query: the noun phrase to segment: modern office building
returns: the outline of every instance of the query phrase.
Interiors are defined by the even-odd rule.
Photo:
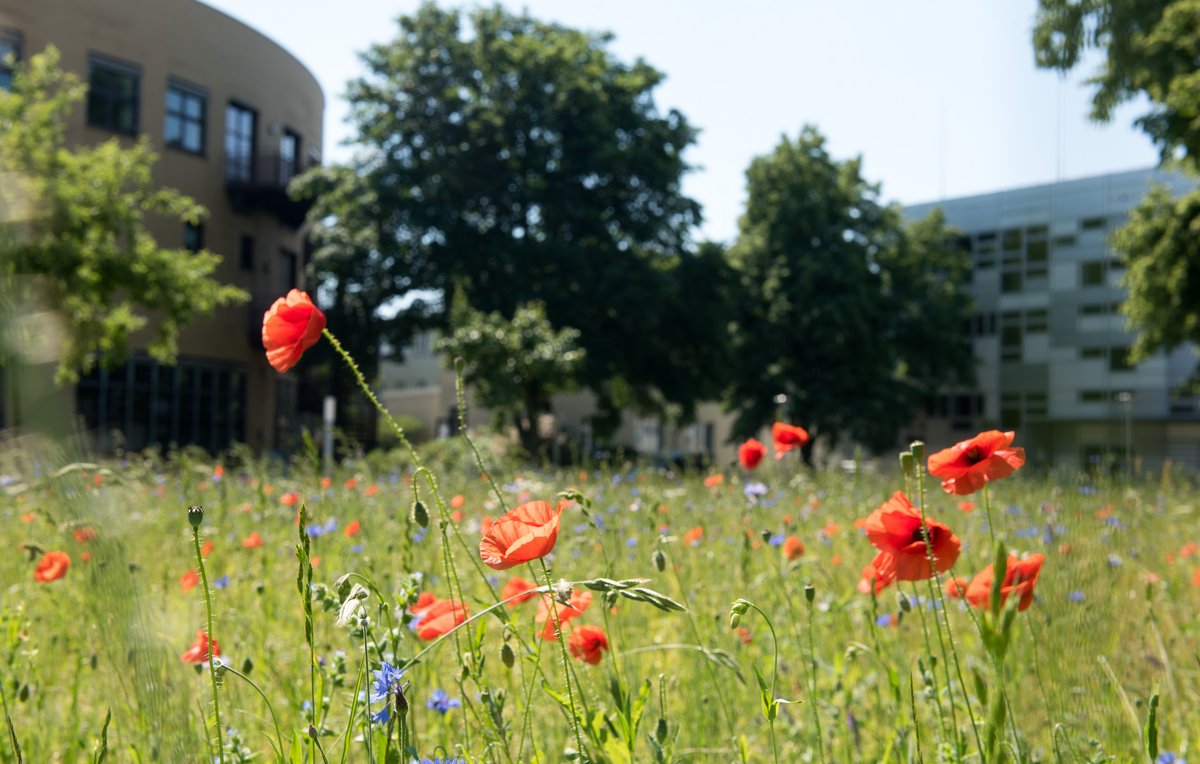
[[[1196,371],[1197,357],[1193,347],[1183,347],[1134,365],[1127,358],[1133,336],[1117,309],[1124,296],[1121,264],[1109,241],[1113,230],[1123,224],[1152,183],[1162,183],[1178,194],[1195,186],[1188,178],[1155,170],[1138,170],[909,206],[905,214],[916,219],[940,206],[950,224],[962,231],[973,262],[970,288],[978,308],[970,323],[977,358],[977,388],[946,396],[921,435],[931,442],[953,442],[986,426],[1017,430],[1031,458],[1046,465],[1124,464],[1126,453],[1150,468],[1166,461],[1200,468],[1200,410],[1197,399],[1182,393],[1181,386]]]
[[[97,370],[75,386],[74,409],[101,451],[117,445],[111,433],[119,431],[125,448],[195,444],[214,450],[242,441],[261,451],[277,446],[295,424],[296,382],[290,375],[277,375],[265,362],[260,337],[262,315],[273,299],[302,284],[305,251],[302,227],[306,208],[288,198],[285,188],[293,176],[321,159],[324,97],[315,77],[291,54],[255,30],[195,0],[0,0],[0,51],[24,59],[53,45],[61,52],[61,66],[89,83],[88,95],[72,114],[67,138],[71,144],[90,145],[116,138],[126,144],[146,135],[159,156],[154,181],[180,190],[205,206],[210,216],[198,227],[154,219],[147,223],[161,246],[210,250],[224,257],[215,277],[246,289],[252,299],[189,327],[180,338],[178,364],[165,367],[139,352],[122,368]],[[0,67],[0,88],[9,85],[11,72]]]

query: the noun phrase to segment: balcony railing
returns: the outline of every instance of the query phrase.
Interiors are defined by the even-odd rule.
[[[258,154],[251,157],[226,156],[225,169],[226,187],[230,202],[236,212],[243,213],[264,212],[274,215],[289,228],[297,228],[302,224],[311,205],[311,200],[294,200],[287,194],[287,187],[291,180],[314,164],[303,158],[294,159],[276,154]]]

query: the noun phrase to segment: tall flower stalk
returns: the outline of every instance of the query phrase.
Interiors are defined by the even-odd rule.
[[[206,607],[208,640],[207,657],[214,707],[214,720],[219,761],[224,764],[224,749],[220,716],[220,704],[217,678],[215,673],[213,619],[211,595],[199,535],[199,529],[203,521],[203,507],[193,506],[188,509],[188,520],[193,532],[194,549],[201,579]]]

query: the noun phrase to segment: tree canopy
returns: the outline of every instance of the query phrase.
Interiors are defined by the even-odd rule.
[[[577,330],[585,356],[578,380],[596,393],[609,425],[626,405],[686,413],[697,401],[716,396],[726,321],[719,315],[722,259],[690,243],[689,233],[701,216],[698,204],[681,193],[680,182],[688,167],[682,156],[696,132],[677,111],[659,112],[652,95],[663,75],[644,62],[623,63],[608,50],[609,36],[589,34],[490,7],[464,14],[427,5],[399,20],[399,36],[364,53],[367,74],[351,83],[348,91],[358,150],[351,172],[325,171],[325,182],[351,191],[339,195],[345,204],[319,205],[313,217],[341,230],[323,239],[331,261],[367,260],[369,265],[335,275],[324,272],[318,255],[316,272],[322,291],[330,282],[356,297],[353,313],[328,305],[331,326],[343,311],[345,320],[362,329],[385,313],[396,317],[394,341],[418,324],[401,317],[416,306],[421,321],[446,318],[445,304],[396,302],[395,296],[413,290],[461,294],[472,309],[511,318],[522,304],[540,302],[552,327]],[[713,296],[713,311],[699,314],[690,307],[705,296]]]
[[[50,48],[16,68],[11,91],[0,90],[0,171],[6,190],[0,206],[21,206],[28,214],[0,216],[0,264],[7,278],[30,278],[48,305],[54,306],[66,327],[56,376],[61,383],[75,380],[99,360],[118,361],[127,353],[130,335],[141,328],[150,331],[149,353],[165,363],[175,360],[178,332],[195,318],[211,313],[216,307],[246,299],[245,293],[210,277],[221,259],[211,252],[161,248],[146,228],[145,217],[153,215],[197,223],[205,211],[191,199],[173,190],[154,186],[151,171],[156,158],[145,137],[131,148],[123,148],[115,138],[93,147],[66,147],[65,132],[68,116],[87,88],[73,75],[59,70],[57,50]]]
[[[796,140],[784,137],[772,153],[754,159],[747,172],[748,200],[731,257],[745,294],[738,306],[730,403],[738,414],[735,430],[749,436],[777,416],[776,395],[788,396],[788,415],[816,432],[835,438],[844,434],[877,451],[894,445],[897,431],[911,421],[925,401],[942,385],[972,382],[974,359],[966,329],[972,304],[962,289],[970,264],[939,212],[913,224],[905,224],[898,209],[880,202],[879,189],[862,178],[860,159],[837,161],[828,154],[823,137],[814,128],[805,128]]]
[[[1142,96],[1150,101],[1150,111],[1136,121],[1159,148],[1164,163],[1195,176],[1200,167],[1200,0],[1041,0],[1033,38],[1038,65],[1066,71],[1078,65],[1087,49],[1098,49],[1105,54],[1104,63],[1090,82],[1095,88],[1092,117],[1108,121],[1117,105]],[[1138,333],[1130,358],[1140,361],[1158,349],[1171,349],[1185,342],[1200,344],[1200,257],[1200,232],[1194,224],[1200,204],[1200,191],[1193,190],[1176,201],[1164,187],[1157,187],[1146,196],[1112,240],[1128,266],[1122,283],[1129,289],[1121,310]]]

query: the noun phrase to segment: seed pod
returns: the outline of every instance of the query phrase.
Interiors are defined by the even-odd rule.
[[[204,515],[203,507],[198,505],[194,505],[188,508],[187,515],[189,524],[194,528],[199,528],[203,521]]]

